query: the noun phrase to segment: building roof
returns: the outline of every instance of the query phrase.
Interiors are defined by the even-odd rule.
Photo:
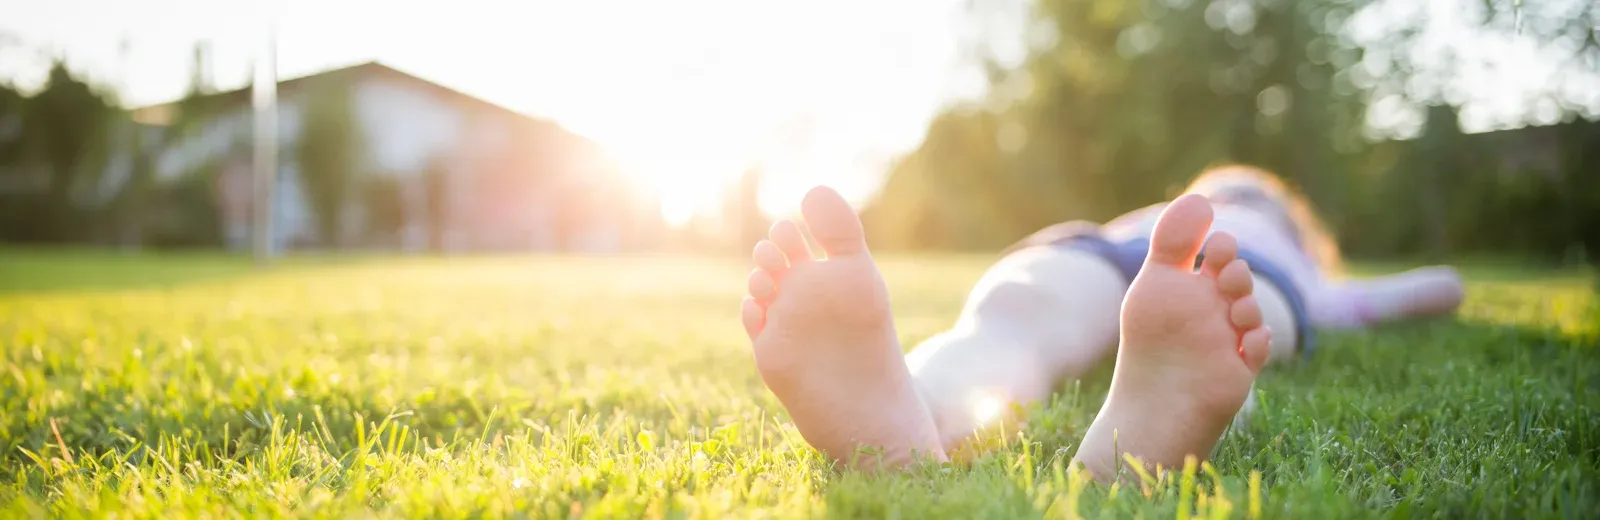
[[[557,123],[539,118],[493,103],[375,61],[370,61],[281,80],[277,83],[277,92],[279,96],[322,83],[361,78],[382,78],[410,84],[419,88],[482,111],[506,114],[558,127]],[[133,119],[144,123],[165,124],[182,101],[183,99],[141,107],[132,110]],[[230,104],[251,104],[253,86],[247,86],[238,89],[201,95],[202,99],[215,100]]]
[[[375,61],[370,61],[280,80],[277,85],[278,96],[323,84],[367,78],[379,78],[398,83],[404,83],[476,112],[507,115],[529,124],[523,128],[540,135],[556,136],[572,150],[583,149],[589,153],[603,156],[602,147],[590,138],[570,131],[557,122],[533,116],[493,103]],[[131,111],[132,120],[149,125],[164,125],[172,119],[184,99],[137,108]],[[204,94],[200,98],[228,105],[247,106],[252,102],[252,87],[247,86],[233,90]]]

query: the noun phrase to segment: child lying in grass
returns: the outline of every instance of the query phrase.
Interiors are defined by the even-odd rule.
[[[1338,281],[1339,252],[1301,199],[1266,172],[1241,165],[1205,171],[1177,200],[1132,212],[1102,226],[1076,221],[1046,228],[1011,249],[976,284],[954,326],[902,357],[890,313],[887,290],[866,245],[859,218],[837,192],[817,187],[802,200],[802,216],[827,259],[814,260],[795,222],[779,221],[753,252],[756,265],[741,312],[763,380],[779,398],[808,442],[831,458],[867,469],[901,466],[919,457],[940,460],[1015,404],[1025,405],[1045,398],[1065,379],[1081,376],[1118,346],[1110,393],[1073,459],[1104,480],[1124,453],[1164,467],[1179,467],[1186,456],[1205,457],[1250,395],[1254,378],[1265,363],[1312,350],[1312,327],[1358,327],[1394,319],[1452,313],[1462,298],[1461,281],[1450,267],[1433,267],[1366,281]],[[855,458],[862,446],[874,447],[879,457]]]

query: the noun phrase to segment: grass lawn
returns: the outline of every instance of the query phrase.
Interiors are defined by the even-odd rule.
[[[1398,326],[1367,333],[1324,335],[1313,359],[1268,369],[1258,384],[1263,406],[1248,426],[1225,437],[1209,467],[1142,486],[1100,487],[1062,470],[1103,396],[1107,371],[1066,387],[981,458],[886,476],[834,472],[804,444],[755,372],[736,314],[748,266],[735,260],[522,258],[289,260],[271,269],[256,269],[243,259],[201,255],[135,256],[82,252],[0,251],[0,517],[347,516],[680,517],[842,517],[956,518],[1108,516],[1184,517],[1183,511],[1233,517],[1595,517],[1600,507],[1600,310],[1589,275],[1490,269],[1470,270],[1469,300],[1459,320]],[[909,348],[949,323],[987,257],[929,256],[884,259],[903,344]]]

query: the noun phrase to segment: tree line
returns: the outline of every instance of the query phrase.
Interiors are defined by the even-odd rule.
[[[1439,256],[1484,253],[1525,255],[1569,262],[1600,258],[1600,128],[1580,104],[1583,94],[1551,89],[1533,103],[1545,120],[1531,128],[1468,134],[1459,125],[1464,101],[1447,83],[1471,58],[1445,50],[1441,59],[1416,51],[1427,33],[1427,12],[1375,0],[1133,0],[1041,0],[1031,3],[1020,40],[1029,44],[1023,60],[987,59],[988,97],[948,109],[932,122],[920,147],[894,164],[881,193],[866,211],[870,234],[883,247],[985,249],[1000,247],[1050,223],[1071,219],[1108,220],[1121,212],[1169,198],[1205,166],[1238,161],[1272,169],[1307,195],[1350,255],[1369,257]],[[1530,39],[1545,47],[1561,68],[1550,84],[1558,87],[1567,73],[1600,78],[1599,7],[1582,1],[1533,4],[1461,1],[1475,32],[1501,37]],[[1384,8],[1383,30],[1352,31],[1360,12]]]
[[[201,141],[219,118],[239,110],[206,82],[206,46],[195,46],[190,86],[183,98],[152,115],[161,121],[141,121],[138,111],[121,106],[114,89],[71,70],[61,58],[54,59],[44,83],[28,94],[0,81],[0,243],[88,244],[124,247],[221,247],[224,242],[224,216],[220,201],[227,159],[248,156],[249,136],[227,135],[224,153],[181,153],[197,161],[162,171],[161,163],[172,149]],[[339,248],[351,235],[343,228],[351,219],[350,208],[362,208],[358,219],[370,230],[395,231],[401,224],[399,187],[388,179],[355,174],[364,142],[355,121],[350,89],[318,84],[309,89],[298,143],[281,145],[279,161],[291,161],[303,172],[300,186],[322,246]],[[429,184],[438,184],[442,168],[434,164],[424,176]]]
[[[27,93],[0,81],[0,243],[85,243],[115,246],[210,246],[222,243],[216,196],[218,163],[190,165],[166,179],[159,174],[163,151],[200,135],[216,105],[205,83],[205,47],[197,45],[188,93],[171,107],[170,115],[160,124],[136,121],[134,111],[122,107],[114,88],[70,69],[61,56],[53,59],[43,84]]]

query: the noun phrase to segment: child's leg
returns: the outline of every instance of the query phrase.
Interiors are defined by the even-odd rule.
[[[1291,359],[1298,355],[1300,346],[1297,342],[1302,324],[1294,316],[1285,293],[1269,280],[1259,275],[1253,275],[1254,297],[1262,311],[1264,323],[1272,331],[1270,361],[1282,361]]]
[[[1454,268],[1447,266],[1430,266],[1380,278],[1365,284],[1374,296],[1373,309],[1382,320],[1423,318],[1447,315],[1455,312],[1464,299],[1464,287],[1460,275]]]
[[[1312,319],[1322,327],[1358,328],[1389,321],[1447,315],[1454,312],[1461,303],[1464,295],[1463,284],[1456,270],[1445,265],[1420,268],[1397,274],[1325,285],[1312,300]]]
[[[975,286],[956,326],[920,344],[906,359],[921,394],[932,415],[947,450],[995,420],[1014,403],[1026,405],[1046,398],[1067,379],[1081,376],[1103,361],[1117,343],[1119,316],[1127,286],[1122,273],[1107,259],[1083,250],[1065,247],[1036,247],[1011,254],[994,265]],[[1271,359],[1291,359],[1298,351],[1296,340],[1300,327],[1283,292],[1262,276],[1254,276],[1255,295],[1266,325],[1273,331]]]
[[[906,360],[921,396],[932,414],[943,444],[948,450],[999,417],[1014,403],[1026,405],[1046,398],[1065,379],[1082,375],[1112,352],[1117,339],[1119,309],[1127,286],[1124,276],[1109,260],[1087,251],[1062,247],[1033,247],[1008,255],[991,268],[975,286],[955,327],[924,342],[909,354]]]

